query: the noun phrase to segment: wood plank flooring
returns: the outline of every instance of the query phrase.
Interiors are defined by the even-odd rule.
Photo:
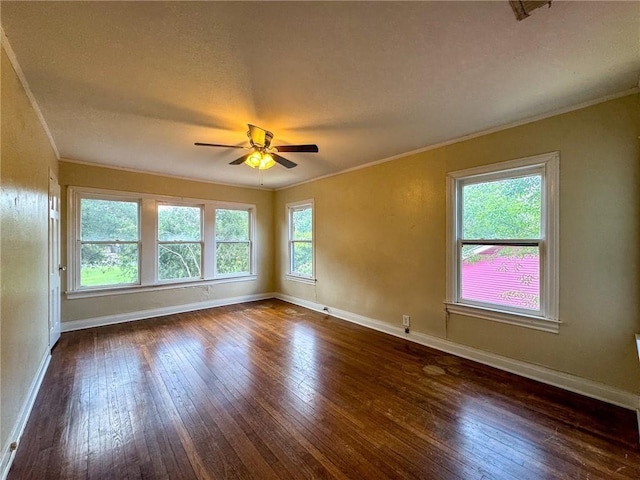
[[[276,300],[268,300],[63,334],[53,353],[51,363],[9,475],[9,480],[52,479],[412,479],[640,479],[640,462],[635,413],[563,391]]]

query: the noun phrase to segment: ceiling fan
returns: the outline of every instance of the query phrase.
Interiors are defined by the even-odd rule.
[[[279,155],[280,152],[315,153],[319,151],[318,146],[314,144],[296,145],[270,146],[273,138],[273,133],[256,126],[249,124],[249,129],[247,133],[250,143],[250,147],[232,145],[216,144],[196,142],[195,146],[202,146],[232,148],[241,148],[253,151],[246,154],[231,162],[230,165],[238,165],[244,163],[253,168],[264,170],[271,168],[277,163],[287,168],[294,168],[297,164]]]

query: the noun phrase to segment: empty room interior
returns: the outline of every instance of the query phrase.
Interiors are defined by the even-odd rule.
[[[640,479],[640,2],[519,1],[437,2],[30,2],[1,1],[0,334],[0,479],[525,479]]]

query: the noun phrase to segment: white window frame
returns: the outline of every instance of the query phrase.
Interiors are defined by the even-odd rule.
[[[67,191],[67,282],[66,297],[70,299],[177,288],[241,281],[253,281],[257,280],[256,257],[256,206],[252,204],[195,199],[82,187],[70,186]],[[86,287],[80,287],[80,201],[84,198],[114,200],[137,201],[139,205],[139,251],[138,255],[139,267],[139,282],[132,284],[122,284]],[[157,208],[159,204],[182,206],[198,206],[202,208],[202,278],[158,280],[158,239]],[[249,212],[250,224],[250,273],[215,276],[215,212],[217,208],[245,210]]]
[[[156,215],[155,217],[156,221],[155,229],[156,234],[155,239],[155,245],[156,249],[155,253],[156,269],[155,268],[157,283],[160,284],[196,281],[204,278],[204,247],[205,247],[203,231],[204,217],[204,204],[199,204],[171,201],[155,201]],[[159,212],[158,206],[165,206],[188,207],[200,209],[200,241],[161,241],[159,238],[159,224],[158,220]],[[197,244],[198,242],[201,247],[201,254],[200,277],[191,277],[179,279],[160,279],[159,276],[159,253],[160,245],[165,244],[171,245],[190,244]]]
[[[229,203],[217,203],[214,212],[214,227],[215,225],[215,213],[219,210],[232,210],[247,211],[249,215],[249,237],[247,242],[218,242],[215,238],[215,233],[214,235],[213,260],[214,270],[214,277],[219,279],[240,277],[252,274],[256,269],[256,260],[254,252],[254,240],[253,242],[255,227],[255,216],[253,213],[254,206],[241,205]],[[250,272],[245,272],[222,274],[217,274],[217,255],[216,255],[218,243],[248,243],[249,247],[249,266]]]
[[[545,154],[452,172],[447,175],[447,294],[445,303],[447,312],[459,314],[556,333],[559,331],[559,254],[559,151]],[[521,241],[480,240],[482,244],[522,244],[539,246],[540,255],[540,311],[529,313],[523,309],[473,302],[461,298],[460,278],[462,239],[462,189],[465,185],[519,177],[533,174],[542,174],[541,193],[541,235],[539,240],[525,239]]]
[[[303,283],[316,284],[315,274],[316,270],[315,245],[315,229],[316,216],[313,199],[299,201],[286,204],[287,226],[287,271],[285,278]],[[312,235],[311,240],[293,240],[293,212],[300,210],[306,209],[311,208],[312,220]],[[293,249],[295,243],[310,243],[312,254],[312,271],[311,275],[304,275],[293,271]]]
[[[141,260],[142,243],[141,239],[142,229],[142,205],[139,198],[125,194],[109,193],[100,194],[87,191],[78,194],[74,203],[77,214],[73,218],[69,217],[68,225],[73,227],[73,236],[67,237],[73,240],[69,242],[70,249],[74,252],[73,256],[68,255],[68,275],[73,280],[67,284],[72,285],[75,290],[90,290],[98,288],[105,289],[136,286],[141,284]],[[110,285],[106,285],[98,287],[80,287],[80,270],[82,245],[87,244],[115,244],[136,244],[138,248],[138,278],[135,282]],[[137,204],[138,224],[138,237],[137,241],[82,241],[81,236],[81,214],[80,202],[84,199],[129,202]]]

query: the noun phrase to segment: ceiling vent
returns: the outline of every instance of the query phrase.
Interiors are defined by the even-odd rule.
[[[518,21],[520,21],[530,16],[531,12],[543,6],[551,7],[551,0],[545,1],[536,1],[518,0],[513,1],[509,1],[509,2]]]

